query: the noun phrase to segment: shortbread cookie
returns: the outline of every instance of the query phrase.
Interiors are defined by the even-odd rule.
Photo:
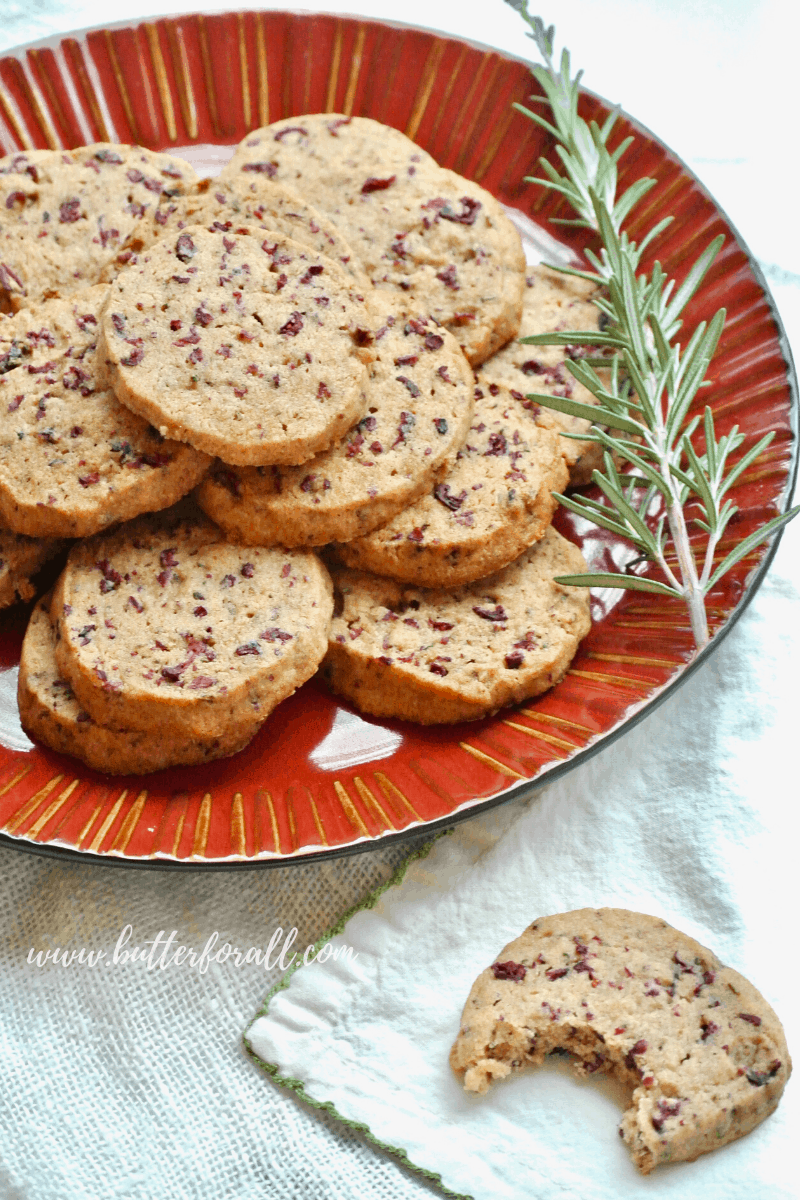
[[[67,298],[42,302],[0,320],[0,520],[14,531],[36,537],[80,537],[99,531],[111,523],[171,505],[195,486],[209,466],[209,458],[186,445],[164,439],[151,425],[122,405],[106,385],[106,373],[96,351],[100,310],[108,289],[102,284]]]
[[[368,412],[340,444],[299,467],[233,468],[221,465],[211,472],[197,492],[200,506],[234,538],[255,544],[316,545],[359,536],[382,524],[424,492],[455,457],[467,434],[473,410],[473,378],[471,369],[453,336],[426,317],[397,317],[385,307],[372,346],[375,355],[367,389]]]
[[[168,213],[171,202],[197,179],[193,169],[183,160],[134,146],[97,144],[66,151],[33,150],[0,159],[0,300],[8,311],[51,297],[63,297],[113,275],[150,237],[150,231]]]
[[[558,585],[553,577],[587,570],[579,550],[550,528],[542,539],[510,565],[488,578],[452,591],[418,589],[387,579],[346,569],[334,570],[334,583],[341,600],[341,613],[334,618],[323,674],[334,691],[347,697],[361,710],[382,717],[395,717],[425,724],[448,723],[477,719],[550,688],[561,679],[590,625],[588,589]]]
[[[80,703],[99,724],[150,731],[164,726],[183,737],[213,738],[239,721],[243,730],[262,722],[277,704],[313,674],[325,651],[332,606],[331,583],[325,568],[311,552],[268,550],[229,544],[219,529],[203,517],[172,510],[167,514],[144,518],[74,546],[55,592],[51,612],[57,627],[56,658],[60,675],[68,681]]]
[[[17,534],[7,529],[0,528],[0,608],[12,605],[17,599],[28,600],[35,595],[36,590],[31,581],[38,571],[62,548],[63,542],[57,539],[31,538]]]
[[[252,225],[262,230],[280,232],[304,248],[332,259],[349,275],[361,290],[369,288],[369,281],[343,236],[333,223],[291,188],[271,181],[260,172],[239,174],[222,184],[219,180],[203,180],[185,195],[171,204],[169,213],[162,222],[154,227],[160,237],[176,234],[189,225],[202,225],[225,233],[252,232]]]
[[[543,536],[558,505],[551,492],[561,490],[567,482],[567,468],[559,452],[557,434],[539,427],[504,388],[495,395],[481,393],[467,439],[449,473],[419,500],[374,532],[339,547],[337,552],[346,565],[426,587],[453,587],[479,579],[500,570]]]
[[[748,980],[720,963],[712,952],[658,918],[618,909],[580,910],[537,919],[519,938],[507,945],[473,984],[449,1060],[468,1091],[485,1092],[494,1079],[505,1077],[525,1063],[538,1064],[557,1047],[577,1055],[579,1073],[610,1072],[632,1088],[632,1101],[618,1128],[637,1166],[645,1175],[660,1163],[694,1159],[747,1133],[776,1108],[792,1068],[781,1023],[769,1005]]]
[[[49,613],[49,597],[44,597],[34,609],[24,638],[19,670],[18,699],[21,724],[28,733],[56,751],[76,757],[93,769],[106,774],[144,774],[178,765],[197,765],[234,754],[245,747],[259,728],[258,724],[221,731],[219,736],[208,739],[178,739],[163,727],[146,732],[114,729],[97,724],[80,706],[66,680],[60,676],[55,660],[55,637]]]
[[[600,312],[590,299],[597,289],[588,281],[540,266],[528,267],[523,301],[522,319],[517,338],[482,364],[476,376],[479,388],[490,392],[498,385],[506,387],[536,416],[537,423],[558,433],[583,434],[590,428],[589,421],[552,410],[525,400],[527,393],[538,393],[573,399],[581,403],[593,405],[597,400],[570,374],[564,362],[569,357],[584,357],[587,352],[586,347],[536,346],[520,344],[519,338],[568,329],[592,330],[598,327]],[[571,486],[580,486],[591,482],[593,470],[603,467],[603,447],[593,442],[559,437],[560,449],[568,466]]]
[[[347,118],[336,114],[312,114],[282,120],[248,135],[220,176],[223,183],[241,172],[259,170],[297,190],[335,221],[375,286],[401,292],[413,310],[423,309],[453,332],[471,363],[481,362],[516,334],[520,319],[525,263],[520,237],[498,201],[478,185],[438,166],[430,156],[396,130],[364,117]]]
[[[230,463],[249,465],[302,462],[339,439],[364,413],[371,314],[363,294],[332,260],[305,250],[281,234],[226,233],[194,226],[155,245],[113,281],[102,324],[104,346],[118,398],[167,436],[183,440]]]

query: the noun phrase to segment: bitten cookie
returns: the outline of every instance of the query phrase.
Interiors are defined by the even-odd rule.
[[[494,1079],[505,1077],[525,1063],[539,1064],[556,1047],[577,1054],[579,1073],[610,1072],[632,1088],[632,1099],[618,1130],[644,1175],[663,1162],[694,1159],[747,1133],[776,1108],[792,1068],[782,1028],[771,1007],[747,979],[721,964],[712,952],[658,918],[618,909],[582,910],[540,918],[498,954],[497,960],[478,977],[467,1000],[449,1061],[468,1091],[485,1092]]]
[[[550,688],[561,679],[590,625],[588,590],[555,584],[554,576],[587,570],[579,550],[550,528],[538,543],[497,574],[454,591],[417,589],[383,578],[345,569],[332,572],[341,610],[333,622],[323,674],[334,691],[347,697],[361,710],[382,717],[394,717],[424,724],[449,723],[477,719]]]
[[[349,275],[361,290],[369,289],[369,281],[340,231],[319,211],[289,187],[270,181],[268,177],[257,171],[237,175],[223,184],[218,180],[203,180],[183,197],[173,202],[165,219],[153,228],[158,235],[175,235],[188,225],[200,225],[226,233],[252,232],[252,225],[263,230],[280,232],[308,250],[332,259]]]
[[[54,750],[80,759],[93,769],[106,774],[144,774],[178,765],[197,765],[236,753],[247,745],[259,726],[237,727],[219,732],[219,736],[208,739],[179,739],[163,727],[146,732],[115,729],[99,725],[81,708],[67,682],[60,676],[55,659],[55,637],[49,613],[49,597],[44,597],[34,609],[24,637],[19,670],[18,697],[21,724],[27,732]]]
[[[413,309],[426,311],[455,335],[471,364],[480,363],[516,334],[520,320],[525,263],[520,236],[495,198],[477,185],[437,165],[432,158],[402,134],[369,118],[324,114],[308,114],[283,120],[249,134],[219,178],[224,182],[258,166],[276,180],[296,188],[336,223],[375,286],[401,292]]]
[[[32,577],[39,571],[44,564],[57,554],[63,545],[62,541],[54,539],[29,538],[0,527],[0,608],[12,605],[17,599],[26,600],[33,597],[36,590],[31,582]]]
[[[310,552],[269,550],[230,544],[210,521],[173,510],[156,517],[147,517],[74,546],[54,594],[51,613],[57,628],[56,659],[60,675],[70,684],[79,702],[99,724],[148,731],[165,727],[185,738],[211,738],[238,722],[243,730],[261,723],[277,704],[313,674],[325,652],[332,607],[331,580],[319,560]]]
[[[194,226],[155,245],[113,281],[102,321],[103,343],[118,398],[162,432],[235,464],[301,463],[339,439],[364,412],[371,315],[364,295],[332,260],[306,250],[280,234],[232,234]]]
[[[64,297],[114,275],[150,238],[152,230],[168,213],[171,202],[197,179],[193,170],[185,161],[135,146],[96,144],[65,151],[33,150],[0,159],[0,301],[7,312],[50,297]]]
[[[481,393],[469,433],[452,469],[434,488],[379,529],[337,548],[337,554],[349,566],[427,587],[454,587],[477,580],[501,569],[543,536],[558,505],[551,492],[561,490],[567,482],[567,468],[559,452],[557,434],[539,427],[504,388],[495,395]]]
[[[108,289],[99,285],[61,300],[50,300],[0,319],[0,520],[16,532],[35,537],[78,537],[92,534],[117,521],[167,507],[194,487],[208,468],[209,458],[186,445],[165,439],[147,422],[119,403],[107,386],[105,370],[96,353],[100,310]]]
[[[528,267],[523,299],[522,318],[517,338],[482,364],[476,376],[479,388],[490,393],[497,385],[508,388],[516,399],[523,402],[542,427],[572,434],[587,432],[591,423],[524,400],[525,395],[534,392],[570,398],[585,404],[596,404],[595,398],[566,370],[565,359],[571,354],[577,357],[586,355],[585,347],[534,346],[521,344],[519,338],[565,329],[590,330],[597,328],[600,312],[590,299],[596,290],[592,284],[578,277],[566,275],[542,266]],[[591,482],[593,470],[603,467],[603,447],[590,441],[559,437],[559,448],[568,466],[570,485],[579,486]]]
[[[467,434],[473,410],[473,379],[471,369],[452,335],[424,316],[406,318],[392,313],[384,300],[380,301],[383,316],[370,347],[374,353],[367,390],[368,412],[338,446],[297,467],[235,468],[217,465],[196,493],[201,507],[236,539],[257,544],[318,545],[359,536],[384,523],[426,490],[455,457]]]

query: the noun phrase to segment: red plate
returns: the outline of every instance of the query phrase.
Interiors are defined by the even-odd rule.
[[[775,546],[751,553],[713,592],[708,605],[715,638],[702,656],[695,655],[687,615],[681,603],[642,593],[605,593],[594,598],[595,622],[563,682],[538,700],[470,725],[430,728],[364,721],[313,680],[275,712],[250,747],[231,761],[120,780],[95,774],[75,761],[26,743],[15,716],[15,672],[27,609],[4,614],[0,655],[0,844],[79,859],[142,866],[221,868],[277,864],[365,849],[383,840],[440,828],[554,778],[613,740],[676,687],[730,628],[762,578]],[[218,160],[249,130],[294,113],[331,111],[370,116],[405,131],[444,165],[479,182],[506,203],[540,223],[563,213],[561,200],[522,181],[553,148],[544,133],[510,106],[538,90],[525,63],[480,46],[401,26],[337,16],[251,12],[169,18],[53,40],[0,59],[0,136],[5,154],[20,148],[70,146],[100,140],[132,142],[185,155],[201,168]],[[785,508],[796,468],[796,386],[786,340],[760,272],[730,225],[683,164],[646,131],[623,118],[615,136],[638,135],[623,161],[622,186],[646,174],[658,180],[629,229],[635,238],[668,212],[677,219],[657,244],[661,265],[678,279],[716,233],[726,234],[725,246],[686,316],[689,327],[724,304],[729,316],[702,400],[712,406],[719,433],[736,424],[752,439],[775,429],[775,441],[744,475],[732,496],[741,512],[720,547],[721,558],[738,540]],[[592,567],[602,569],[630,558],[630,547],[561,513],[559,527],[580,544]],[[602,121],[608,109],[601,99],[584,94],[581,114]],[[566,242],[579,252],[579,232]]]

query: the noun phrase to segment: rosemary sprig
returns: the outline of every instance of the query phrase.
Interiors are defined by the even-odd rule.
[[[603,288],[595,303],[602,313],[601,331],[550,333],[521,339],[525,344],[585,346],[588,357],[565,362],[569,371],[598,400],[595,407],[564,398],[531,393],[528,400],[594,422],[588,434],[572,435],[604,446],[604,470],[592,473],[604,501],[576,494],[557,497],[566,508],[631,541],[642,557],[657,563],[664,581],[629,574],[605,573],[560,577],[559,582],[650,591],[685,600],[698,650],[710,641],[704,598],[726,572],[798,513],[800,506],[771,521],[738,544],[715,569],[714,558],[719,542],[737,509],[727,494],[742,474],[773,439],[772,432],[759,440],[729,470],[728,461],[746,440],[736,427],[717,440],[711,410],[687,420],[692,402],[702,386],[726,319],[724,308],[696,328],[683,349],[675,340],[681,328],[681,313],[702,282],[725,238],[717,237],[699,257],[677,289],[657,262],[649,274],[637,273],[643,251],[672,222],[670,216],[658,222],[638,244],[627,235],[622,224],[656,182],[642,178],[617,197],[617,164],[633,140],[630,136],[612,151],[607,146],[619,112],[612,111],[601,127],[578,116],[580,72],[572,78],[569,52],[564,48],[557,68],[553,58],[554,28],[528,12],[527,0],[506,0],[527,23],[545,65],[531,66],[550,108],[552,121],[522,105],[515,106],[556,138],[556,149],[565,170],[561,175],[547,160],[539,159],[545,176],[529,179],[565,196],[578,216],[560,223],[592,229],[601,239],[600,253],[584,250],[593,271],[554,268],[590,280]],[[707,542],[699,563],[689,537],[690,527],[702,530]],[[700,454],[693,440],[701,424],[705,450]],[[670,543],[677,561],[675,570],[667,560]],[[629,465],[620,473],[614,458]]]

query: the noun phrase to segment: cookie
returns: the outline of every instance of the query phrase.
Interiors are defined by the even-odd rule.
[[[0,521],[17,532],[34,537],[80,537],[95,533],[110,524],[171,505],[196,485],[209,466],[209,458],[186,445],[164,439],[147,422],[124,407],[107,387],[105,370],[97,355],[99,316],[108,286],[99,285],[68,297],[31,306],[13,315],[0,318]]]
[[[526,263],[519,235],[496,198],[477,185],[437,165],[433,159],[400,132],[370,119],[325,113],[288,118],[248,134],[219,178],[225,182],[244,172],[257,170],[298,190],[334,222],[356,254],[373,285],[400,293],[414,309],[428,312],[455,335],[471,364],[480,363],[516,334],[520,320]]]
[[[451,471],[419,500],[374,532],[338,547],[338,553],[345,565],[425,587],[455,587],[499,571],[544,535],[558,503],[551,494],[567,485],[567,468],[559,452],[557,434],[539,427],[504,388],[493,396],[476,389],[480,394],[469,433]]]
[[[363,294],[332,260],[306,250],[280,234],[227,233],[194,226],[155,245],[113,281],[102,321],[103,345],[118,398],[168,437],[178,438],[229,463],[252,465],[302,462],[342,437],[364,413],[371,314]]]
[[[166,727],[183,738],[212,738],[237,723],[245,730],[264,721],[274,707],[313,674],[325,651],[332,608],[331,583],[325,568],[311,552],[269,550],[232,545],[212,522],[182,506],[165,514],[144,518],[75,545],[54,593],[51,614],[56,625],[56,659],[60,676],[68,682],[82,707],[100,724],[149,731]]]
[[[60,676],[55,659],[55,636],[49,613],[49,597],[44,597],[33,611],[24,638],[19,669],[18,698],[21,724],[29,734],[58,752],[77,757],[94,770],[107,774],[146,774],[169,767],[195,765],[231,755],[245,748],[259,725],[222,731],[217,737],[206,739],[177,739],[164,727],[146,732],[115,729],[99,725],[80,707],[69,684]]]
[[[64,151],[33,150],[0,159],[0,301],[7,312],[52,297],[64,297],[112,276],[131,259],[169,209],[172,200],[197,180],[194,171],[185,161],[135,146],[97,144]]]
[[[542,539],[506,568],[488,578],[452,591],[417,589],[391,580],[346,569],[334,570],[334,584],[342,606],[334,620],[322,673],[333,690],[351,700],[360,710],[382,717],[394,717],[424,724],[450,723],[477,719],[550,688],[561,679],[590,625],[588,590],[556,584],[553,577],[586,570],[579,550],[550,528]]]
[[[565,358],[586,356],[585,347],[533,346],[514,340],[482,364],[476,375],[479,388],[490,393],[498,386],[505,387],[535,415],[538,424],[561,433],[578,434],[588,432],[590,421],[545,408],[524,399],[527,394],[533,392],[574,399],[583,404],[597,404],[592,394],[574,379],[565,366]],[[598,327],[600,312],[590,299],[597,289],[588,281],[540,266],[528,268],[518,338],[567,329],[590,330]],[[571,486],[580,486],[591,482],[593,470],[603,468],[603,447],[593,442],[560,437],[560,448],[568,467]]]
[[[202,225],[225,233],[252,232],[252,225],[264,230],[280,232],[304,248],[332,259],[352,278],[360,290],[369,289],[369,282],[347,242],[331,221],[289,187],[273,182],[257,172],[253,174],[238,174],[223,184],[218,180],[203,180],[185,195],[172,203],[167,218],[153,229],[155,234],[167,236],[178,233],[188,225]]]
[[[747,979],[721,964],[712,952],[658,918],[619,909],[581,910],[538,919],[518,938],[506,946],[474,983],[462,1015],[461,1028],[449,1058],[468,1091],[485,1092],[494,1079],[505,1077],[525,1063],[538,1064],[557,1047],[577,1055],[579,1073],[609,1072],[634,1090],[618,1131],[644,1175],[661,1163],[694,1159],[747,1133],[776,1108],[792,1067],[781,1025],[770,1006]]]
[[[424,316],[396,317],[383,302],[381,322],[371,344],[374,355],[367,387],[368,413],[352,428],[340,444],[299,467],[231,468],[222,464],[212,471],[196,493],[201,507],[233,537],[254,544],[315,545],[357,537],[384,523],[426,490],[454,458],[466,436],[473,410],[473,379],[471,369],[452,335]]]
[[[36,590],[31,581],[44,564],[57,554],[64,544],[59,539],[29,538],[0,527],[0,609],[14,604],[17,599],[27,600],[35,596]]]

